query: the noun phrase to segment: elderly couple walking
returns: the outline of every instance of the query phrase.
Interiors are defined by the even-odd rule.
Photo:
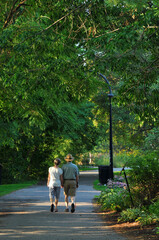
[[[75,212],[75,204],[76,188],[78,188],[79,172],[77,165],[73,164],[72,162],[74,158],[71,154],[68,154],[64,159],[68,162],[61,167],[63,168],[59,168],[60,161],[59,157],[54,160],[54,167],[49,168],[47,185],[49,188],[49,194],[51,205],[50,211],[53,212],[53,211],[58,212],[57,206],[60,195],[60,191],[61,187],[64,188],[65,202],[66,207],[65,212],[69,212],[69,195],[71,199],[71,213]]]

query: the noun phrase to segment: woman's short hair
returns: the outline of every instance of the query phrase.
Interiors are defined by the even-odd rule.
[[[58,158],[57,157],[54,161],[55,166],[56,165],[59,165],[61,162],[62,161]]]

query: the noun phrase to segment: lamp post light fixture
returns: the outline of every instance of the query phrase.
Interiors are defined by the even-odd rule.
[[[113,145],[112,130],[112,108],[111,99],[114,95],[113,96],[112,91],[110,85],[110,84],[106,77],[100,73],[98,73],[99,76],[103,78],[108,85],[109,89],[109,95],[108,93],[109,100],[110,120],[110,132],[109,130],[110,135],[109,142],[110,142],[109,146],[110,154],[110,178],[112,179],[114,178],[113,171]]]

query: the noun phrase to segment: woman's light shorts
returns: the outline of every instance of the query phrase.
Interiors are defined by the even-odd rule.
[[[59,199],[60,195],[60,193],[61,187],[52,187],[54,188],[49,188],[49,195],[50,199],[55,199],[53,198],[58,199]]]

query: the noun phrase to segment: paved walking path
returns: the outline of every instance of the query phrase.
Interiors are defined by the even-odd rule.
[[[0,198],[0,240],[12,240],[16,239],[33,240],[74,240],[79,239],[90,240],[126,240],[128,239],[116,233],[108,226],[106,224],[98,214],[94,212],[92,201],[95,195],[99,195],[100,192],[93,189],[92,184],[93,180],[98,178],[98,174],[97,171],[88,171],[80,174],[80,185],[77,194],[77,205],[75,213],[64,213],[65,208],[63,190],[61,192],[60,200],[58,210],[59,208],[59,213],[52,213],[49,211],[50,207],[48,192],[48,188],[45,186],[35,186],[20,190]]]

